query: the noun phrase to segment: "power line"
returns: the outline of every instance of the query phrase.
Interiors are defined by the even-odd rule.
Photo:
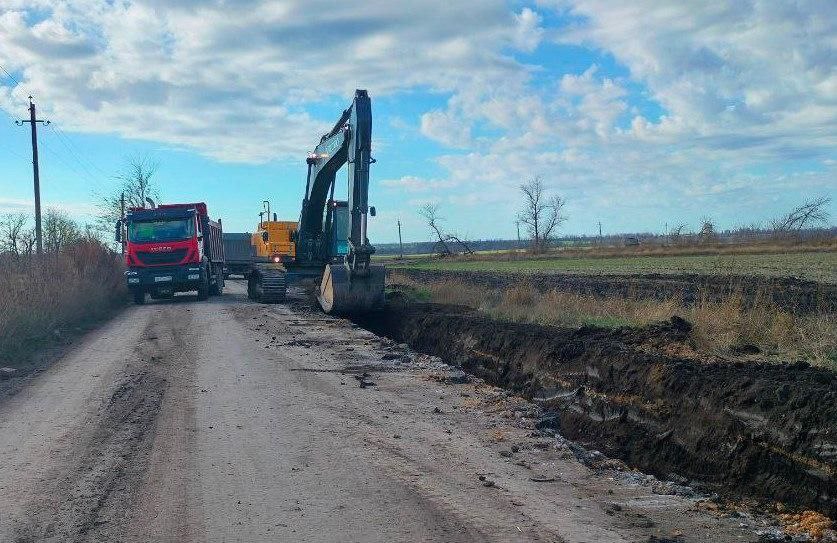
[[[1,70],[14,82],[16,86],[20,86],[21,85],[19,81],[2,65],[0,65],[0,70]]]
[[[1,105],[0,106],[0,110],[1,110],[17,123],[19,124],[22,120],[21,118],[15,115],[6,109]]]
[[[4,144],[3,149],[6,151],[19,158],[25,160],[29,160],[27,159],[29,158],[22,154],[17,151],[12,147]]]
[[[78,149],[66,135],[62,130],[53,124],[48,125],[59,138],[62,144],[72,156],[79,164],[88,176],[92,179],[96,179],[97,175],[93,174],[89,167],[90,165],[94,169],[99,171],[101,175],[108,175],[89,160],[83,159],[77,151]],[[0,65],[0,69],[10,80],[14,82],[16,86],[22,86],[19,80],[2,65]],[[18,122],[23,122],[17,117],[0,106],[3,110]]]
[[[45,139],[41,143],[45,150],[57,159],[68,168],[73,171],[76,175],[89,181],[94,185],[97,190],[102,190],[103,186],[101,185],[101,181],[84,170],[80,168],[80,164],[77,165],[61,156],[57,151],[47,144]]]
[[[88,160],[83,159],[79,154],[75,152],[71,146],[71,141],[62,132],[55,128],[52,129],[61,143],[89,179],[93,180],[94,184],[96,184],[98,189],[102,190],[101,180],[98,175],[93,172],[88,166],[89,165],[96,167]],[[51,123],[50,127],[54,127]]]
[[[63,130],[53,124],[51,126],[56,133],[65,143],[65,147],[68,147],[72,154],[74,154],[80,162],[84,163],[88,166],[92,167],[92,169],[97,171],[101,175],[106,176],[111,175],[105,172],[89,159],[83,153],[66,134]],[[73,152],[73,149],[79,152],[77,153]]]
[[[2,65],[0,65],[0,70],[5,73],[8,78],[15,83],[15,86],[21,86],[20,82]],[[21,118],[7,110],[0,104],[0,109],[1,109],[13,119],[14,119],[17,124],[24,122]]]
[[[79,151],[72,141],[61,129],[54,125],[46,123],[56,136],[68,154],[69,160],[63,157],[44,140],[40,143],[47,151],[77,175],[92,182],[94,191],[103,194],[107,191],[101,177],[109,175],[88,159],[82,157],[83,153]],[[2,65],[0,65],[0,70],[18,87],[22,86],[19,80]],[[19,125],[26,122],[6,109],[0,103],[0,110],[3,111]],[[15,155],[21,158],[27,158],[14,150],[8,149]],[[102,175],[97,175],[93,170],[97,170]],[[30,104],[32,97],[30,95]]]
[[[20,124],[24,121],[19,117],[8,110],[0,104],[0,110],[1,110],[5,113],[12,119],[13,119],[16,124]]]

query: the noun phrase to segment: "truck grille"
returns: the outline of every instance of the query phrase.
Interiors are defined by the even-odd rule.
[[[178,249],[170,252],[137,252],[136,255],[137,259],[144,265],[162,265],[179,264],[185,257],[188,249]]]

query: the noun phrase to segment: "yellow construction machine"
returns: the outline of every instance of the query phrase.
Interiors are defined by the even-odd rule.
[[[251,237],[252,255],[258,261],[271,261],[276,263],[292,261],[295,257],[296,249],[293,237],[298,223],[294,221],[279,221],[274,213],[271,221],[270,202],[264,201],[265,211],[260,214],[260,220],[257,228]]]

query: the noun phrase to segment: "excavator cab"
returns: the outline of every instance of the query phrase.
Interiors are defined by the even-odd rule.
[[[329,205],[330,211],[330,217],[327,218],[326,225],[326,237],[329,247],[328,252],[337,259],[345,258],[349,251],[348,239],[349,233],[349,223],[350,217],[349,213],[348,202],[344,201],[330,201]]]

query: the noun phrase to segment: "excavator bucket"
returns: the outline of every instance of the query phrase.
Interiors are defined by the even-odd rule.
[[[325,267],[317,299],[323,311],[329,314],[342,315],[361,314],[382,307],[384,303],[385,267],[381,266],[369,266],[368,272],[364,275],[352,275],[350,270],[345,264],[330,264]]]

